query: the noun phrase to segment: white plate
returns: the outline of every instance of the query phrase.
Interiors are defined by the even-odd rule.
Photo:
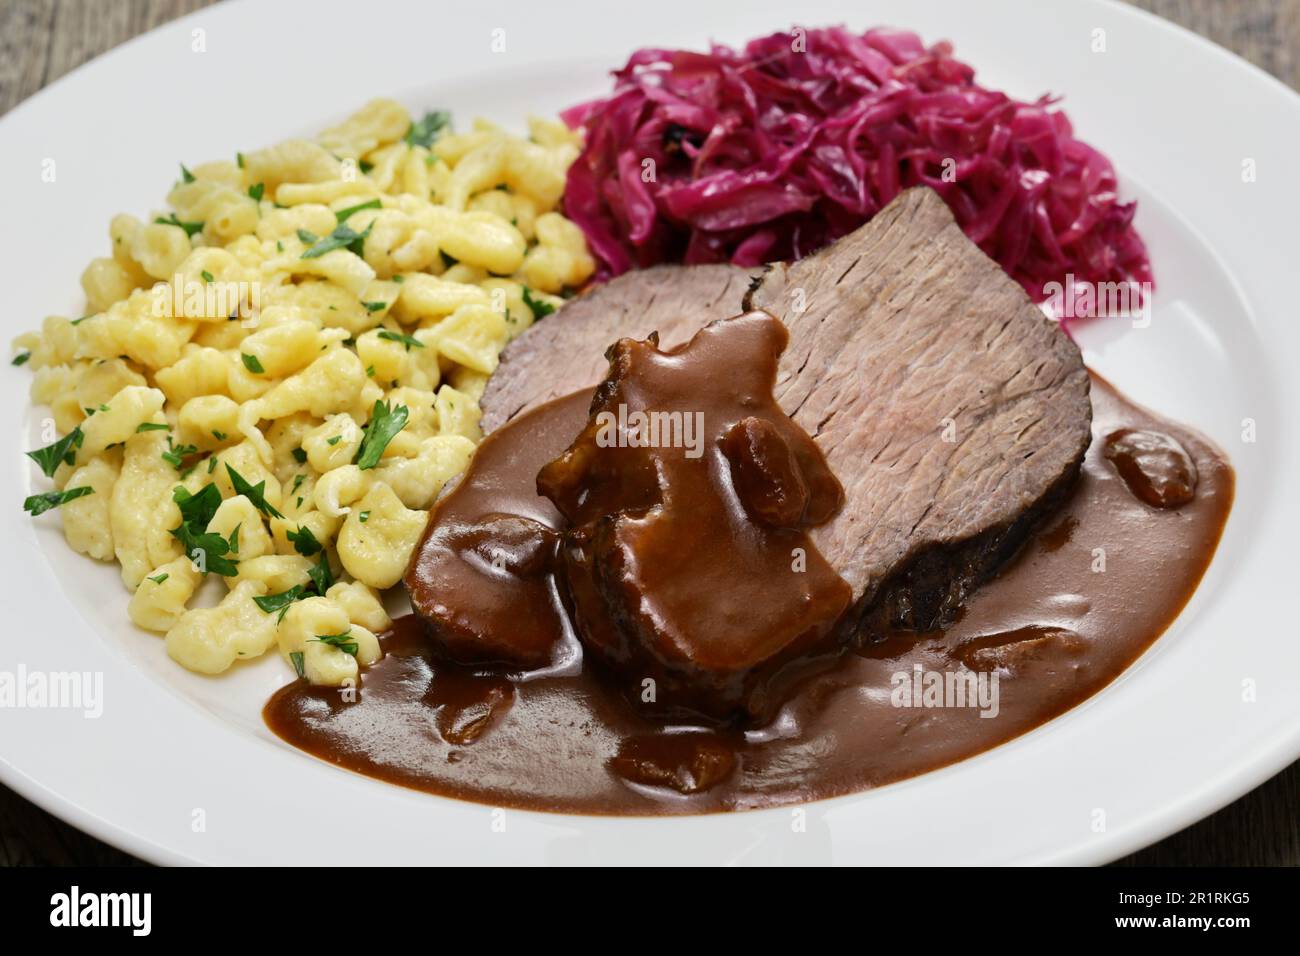
[[[806,833],[793,830],[790,809],[679,819],[601,819],[508,811],[431,797],[337,770],[280,744],[260,723],[260,704],[287,675],[274,659],[213,681],[171,666],[157,638],[131,629],[115,568],[96,566],[66,549],[53,516],[30,521],[17,504],[41,484],[21,451],[39,444],[25,369],[0,375],[7,416],[0,477],[6,621],[0,647],[0,671],[102,672],[105,708],[97,720],[66,710],[0,710],[0,780],[66,820],[141,857],[158,862],[263,863],[631,862],[1046,863],[1106,861],[1167,835],[1234,799],[1300,755],[1300,651],[1288,602],[1297,579],[1297,502],[1282,480],[1300,472],[1293,412],[1300,404],[1295,364],[1300,344],[1293,293],[1300,205],[1300,97],[1223,50],[1157,19],[1114,3],[876,2],[860,15],[832,2],[596,2],[437,5],[349,0],[311,5],[222,3],[136,40],[63,79],[0,121],[0,188],[4,206],[5,336],[36,325],[46,313],[80,314],[77,278],[89,258],[106,254],[109,216],[156,209],[180,161],[199,162],[319,129],[376,95],[395,95],[413,109],[450,106],[462,123],[480,113],[516,126],[527,112],[546,113],[607,90],[605,73],[638,46],[731,42],[800,24],[894,25],[918,30],[928,42],[949,37],[986,84],[1026,97],[1060,91],[1081,135],[1114,158],[1153,253],[1159,286],[1152,327],[1135,331],[1118,319],[1083,330],[1089,361],[1135,398],[1203,430],[1227,449],[1239,473],[1238,499],[1216,560],[1190,606],[1164,637],[1115,683],[1074,711],[990,753],[892,787],[808,805]],[[494,29],[505,30],[506,53],[489,52]],[[1241,441],[1244,418],[1256,421],[1257,442]],[[43,160],[56,161],[56,183],[41,181]],[[1254,159],[1258,181],[1242,182],[1244,159]],[[1091,52],[1096,29],[1105,30],[1106,53]]]

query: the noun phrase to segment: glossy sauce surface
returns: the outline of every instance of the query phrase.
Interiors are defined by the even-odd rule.
[[[934,769],[994,747],[1064,712],[1107,685],[1162,633],[1192,595],[1214,551],[1233,500],[1233,472],[1224,458],[1201,436],[1133,406],[1100,379],[1093,379],[1094,438],[1073,496],[997,577],[974,594],[960,620],[940,634],[896,634],[806,678],[769,724],[749,731],[663,725],[628,703],[597,668],[580,664],[575,641],[567,664],[514,680],[437,658],[420,621],[407,616],[381,637],[386,657],[365,671],[356,703],[342,703],[339,691],[296,683],[279,690],[265,708],[266,723],[287,742],[343,767],[409,787],[500,806],[599,814],[691,813],[789,804],[861,790]],[[1126,428],[1172,437],[1195,468],[1195,494],[1183,504],[1154,507],[1142,499],[1106,456],[1107,438]],[[997,674],[996,717],[989,706],[925,707],[927,674],[969,673]],[[517,453],[547,462],[585,423],[586,396],[560,400],[535,412],[536,445],[559,441],[546,458],[537,445]],[[1144,442],[1131,457],[1135,463],[1156,456],[1145,484],[1176,490],[1182,473],[1162,442]],[[515,507],[550,505],[503,472],[499,491]],[[487,439],[478,455],[505,455]],[[903,707],[903,688],[922,691]]]
[[[620,340],[609,350],[610,374],[597,390],[588,419],[572,444],[538,473],[536,486],[566,518],[557,570],[585,651],[602,662],[638,708],[669,714],[725,719],[737,712],[762,719],[784,695],[790,663],[829,646],[853,595],[850,586],[822,556],[805,529],[828,521],[842,505],[844,492],[812,438],[783,411],[773,397],[778,361],[789,339],[784,325],[767,313],[757,312],[711,323],[681,347],[662,352],[655,341]],[[463,600],[476,604],[488,595],[463,595]]]

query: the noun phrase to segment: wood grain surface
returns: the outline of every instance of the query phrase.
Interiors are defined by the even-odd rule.
[[[214,0],[0,0],[0,115],[87,60],[163,23],[208,5]],[[1119,865],[1300,865],[1300,766],[1299,762],[1223,810],[1184,831],[1119,861]],[[1300,0],[1139,0],[1134,4],[1181,25],[1229,49],[1300,90]],[[138,861],[66,825],[0,785],[0,865],[133,865]]]

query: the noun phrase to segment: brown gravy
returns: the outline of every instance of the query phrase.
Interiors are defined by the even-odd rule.
[[[841,659],[833,668],[809,676],[768,725],[749,731],[660,725],[633,710],[601,674],[580,665],[580,651],[570,637],[568,664],[517,681],[437,659],[419,620],[404,616],[381,639],[386,657],[365,671],[356,703],[344,703],[338,691],[297,682],[277,691],[263,711],[267,725],[285,741],[339,766],[415,789],[500,806],[562,812],[635,815],[709,812],[791,804],[858,791],[919,774],[970,757],[1037,727],[1096,693],[1130,665],[1169,625],[1192,595],[1214,552],[1232,503],[1235,477],[1228,462],[1205,438],[1137,407],[1093,377],[1094,439],[1072,498],[1000,574],[974,594],[960,620],[940,634],[899,634]],[[1154,507],[1140,500],[1106,454],[1107,438],[1127,428],[1173,437],[1194,466],[1195,494],[1181,507]],[[514,451],[535,474],[585,424],[588,395],[579,395],[538,409],[536,441]],[[938,675],[965,672],[961,665],[997,678],[996,716],[980,717],[992,706],[926,707]],[[1189,472],[1148,442],[1133,457],[1159,455],[1166,470],[1154,483],[1173,488]],[[504,497],[494,508],[516,514],[551,505],[543,499],[498,488]],[[478,456],[505,456],[506,448],[488,438]],[[903,707],[905,689],[918,705]]]
[[[618,340],[609,350],[610,374],[597,390],[588,421],[570,446],[536,476],[536,487],[566,518],[556,572],[588,660],[602,662],[638,709],[691,719],[701,715],[722,720],[740,711],[760,724],[783,698],[796,663],[836,645],[836,630],[852,600],[852,588],[819,553],[806,530],[828,521],[842,507],[844,492],[813,439],[780,408],[773,396],[779,359],[789,339],[785,325],[763,311],[710,323],[684,345],[662,352],[655,341]],[[652,410],[661,427],[612,427],[630,408],[644,426],[651,421],[642,410]],[[474,605],[488,595],[466,593],[460,600]],[[412,562],[417,571],[427,555],[418,553]],[[441,508],[430,526],[445,522]]]

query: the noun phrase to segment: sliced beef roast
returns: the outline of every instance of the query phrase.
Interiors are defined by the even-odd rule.
[[[524,410],[602,381],[608,370],[605,350],[620,338],[644,339],[656,331],[664,348],[680,345],[711,320],[738,314],[745,291],[762,269],[744,269],[728,265],[689,266],[659,266],[627,273],[566,304],[558,313],[530,327],[503,351],[500,365],[490,379],[480,402],[484,412],[480,427],[488,434]]]
[[[1076,477],[1090,440],[1089,380],[1077,346],[1031,302],[1023,290],[965,236],[938,195],[924,187],[903,192],[867,225],[800,262],[773,266],[746,298],[745,307],[764,309],[786,322],[792,335],[780,366],[775,392],[779,405],[814,437],[846,491],[846,505],[834,521],[811,531],[816,546],[854,589],[860,622],[869,633],[891,625],[926,630],[948,621],[972,588],[999,566],[1021,542],[1036,517],[1055,506]]]
[[[552,398],[596,386],[609,371],[606,350],[621,338],[646,338],[656,330],[664,349],[684,342],[710,321],[755,308],[778,317],[789,327],[789,343],[779,361],[773,393],[777,403],[815,442],[844,488],[844,505],[830,521],[808,529],[811,541],[853,592],[844,634],[868,641],[894,628],[927,630],[949,622],[967,596],[1014,552],[1036,520],[1063,498],[1077,475],[1090,438],[1089,380],[1077,348],[999,267],[965,237],[936,193],[914,188],[900,195],[865,226],[804,261],[770,267],[759,274],[727,266],[661,267],[623,276],[567,306],[514,341],[482,399],[488,431]]]

